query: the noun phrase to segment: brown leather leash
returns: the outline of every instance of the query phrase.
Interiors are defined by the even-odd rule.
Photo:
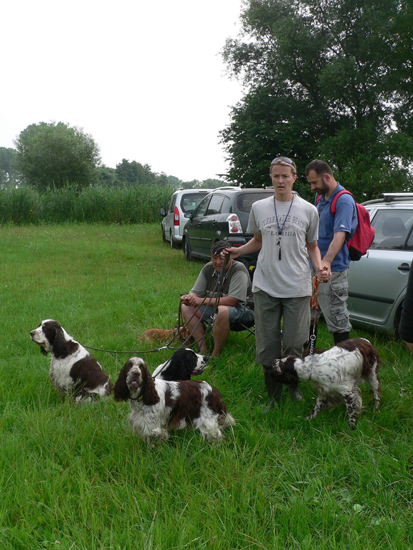
[[[310,307],[313,311],[314,308],[314,316],[313,329],[310,337],[309,356],[313,355],[316,338],[317,317],[317,313],[319,305],[318,306],[319,288],[319,282],[317,279],[316,275],[314,275],[312,281],[312,294],[310,298]],[[325,271],[328,269],[324,266],[323,270]]]
[[[318,307],[319,285],[319,282],[314,274],[312,281],[312,294],[310,298],[310,307],[314,312],[314,319],[312,331],[310,338],[309,355],[312,356],[314,352],[314,348],[316,339],[317,315]]]

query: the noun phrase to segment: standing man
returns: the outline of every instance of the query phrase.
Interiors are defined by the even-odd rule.
[[[247,268],[240,262],[233,262],[230,258],[226,265],[221,255],[222,251],[228,246],[228,242],[222,240],[214,243],[211,249],[211,261],[203,267],[190,293],[181,296],[182,308],[182,314],[189,330],[193,332],[192,336],[199,345],[199,352],[207,356],[208,351],[205,339],[205,329],[200,319],[210,322],[211,316],[216,315],[213,322],[214,349],[211,356],[219,357],[230,332],[232,326],[238,323],[248,323],[254,320],[254,312],[247,306],[246,302],[251,293],[251,281]]]
[[[320,220],[318,242],[322,258],[322,267],[326,269],[331,276],[327,284],[319,286],[319,305],[327,324],[328,331],[333,334],[335,344],[348,339],[351,328],[347,306],[348,292],[348,271],[350,260],[347,242],[354,234],[358,223],[356,206],[353,197],[348,194],[344,194],[337,200],[335,216],[331,216],[330,205],[335,195],[344,188],[335,180],[332,170],[328,164],[320,160],[315,160],[307,165],[305,172],[311,187],[320,197],[317,207]]]
[[[317,245],[318,231],[318,215],[315,207],[292,192],[297,176],[297,170],[294,161],[287,157],[277,157],[271,162],[270,175],[274,190],[274,196],[255,202],[252,207],[247,231],[254,234],[253,238],[246,244],[238,248],[229,248],[224,254],[229,252],[232,259],[253,252],[260,251],[254,275],[253,284],[255,311],[256,343],[256,361],[263,366],[266,387],[269,397],[269,407],[273,408],[274,400],[280,402],[282,386],[272,375],[273,360],[281,358],[282,346],[285,355],[302,356],[304,344],[308,341],[308,329],[310,321],[310,297],[312,293],[310,259],[322,279],[327,278],[327,273],[321,273],[321,255]],[[297,384],[289,387],[290,394],[293,399],[303,399]]]

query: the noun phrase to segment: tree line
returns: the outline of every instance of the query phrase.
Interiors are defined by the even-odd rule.
[[[40,122],[29,126],[23,130],[15,141],[16,149],[0,147],[0,188],[5,187],[12,188],[27,184],[39,191],[51,189],[60,189],[66,186],[76,186],[80,189],[92,185],[100,185],[114,187],[137,185],[154,185],[164,187],[169,186],[178,188],[207,187],[217,187],[225,183],[221,180],[216,179],[183,181],[176,177],[152,172],[150,165],[124,159],[113,168],[102,165],[99,148],[91,135],[85,133],[80,129],[61,122],[55,123]]]
[[[221,132],[221,140],[230,162],[230,168],[226,176],[239,184],[257,186],[268,180],[268,167],[272,158],[278,155],[292,156],[296,161],[301,175],[309,161],[319,157],[329,163],[337,173],[338,179],[356,195],[359,200],[372,198],[382,191],[412,191],[413,129],[413,81],[412,76],[413,0],[244,0],[241,18],[241,30],[238,38],[227,40],[222,54],[230,75],[240,80],[246,92],[242,100],[232,108],[230,124]],[[309,191],[302,181],[297,190],[304,195]]]

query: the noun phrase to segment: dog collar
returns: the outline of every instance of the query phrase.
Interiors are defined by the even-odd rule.
[[[143,395],[140,395],[140,396],[136,398],[131,398],[130,396],[129,400],[135,401],[139,402],[142,401],[143,397]]]

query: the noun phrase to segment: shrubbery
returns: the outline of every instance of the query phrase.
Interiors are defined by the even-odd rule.
[[[59,189],[49,188],[42,192],[28,186],[22,186],[18,188],[6,188],[0,189],[0,224],[13,223],[17,225],[48,223],[52,224],[69,222],[121,224],[144,223],[152,223],[160,220],[159,209],[166,206],[173,192],[173,188],[169,186],[142,185],[136,186],[126,185],[119,187],[91,186],[80,189],[74,185],[68,185]]]

